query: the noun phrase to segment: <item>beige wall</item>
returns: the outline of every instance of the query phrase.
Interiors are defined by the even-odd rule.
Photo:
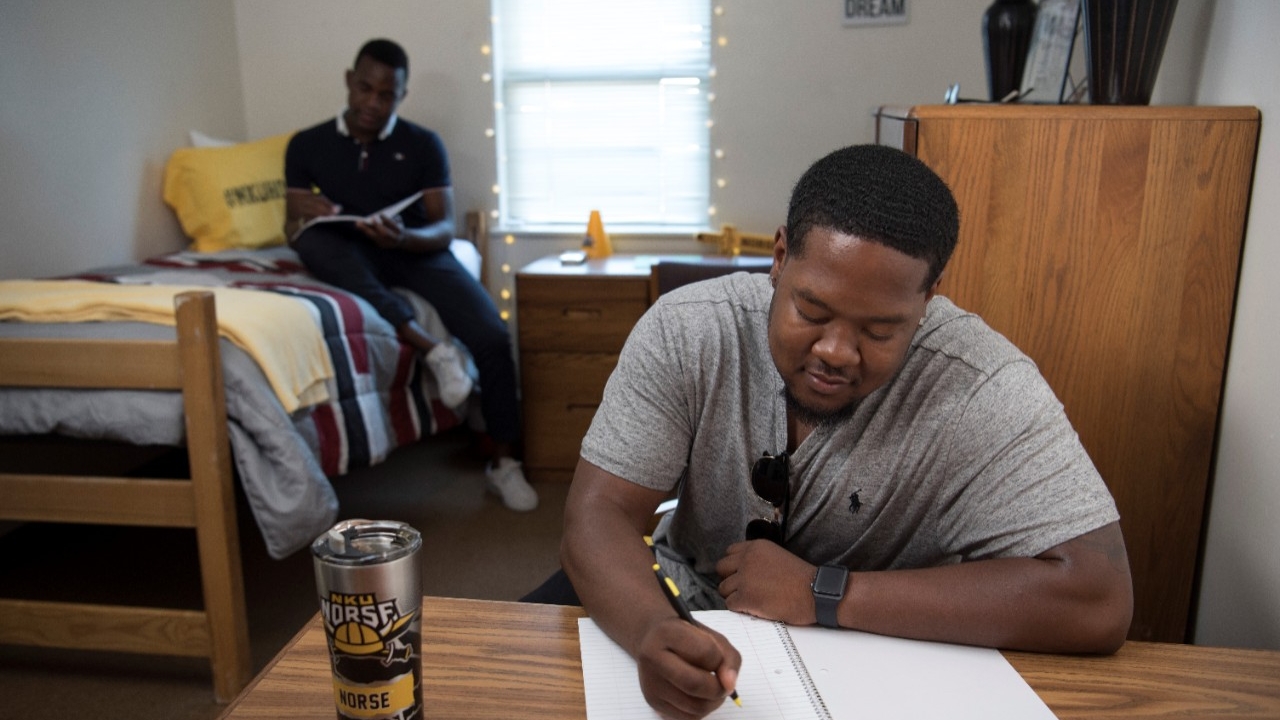
[[[1277,314],[1280,303],[1280,286],[1274,276],[1280,265],[1280,136],[1280,86],[1273,70],[1280,66],[1280,49],[1275,42],[1275,30],[1280,27],[1280,4],[1269,0],[1217,0],[1211,22],[1206,25],[1207,44],[1197,103],[1203,104],[1245,104],[1260,107],[1263,119],[1230,353],[1206,543],[1195,643],[1280,649],[1280,482],[1280,374],[1275,370],[1280,354]]]
[[[5,0],[0,17],[0,215],[0,278],[47,275],[128,261],[182,248],[184,242],[174,217],[160,199],[162,170],[170,152],[185,141],[191,127],[233,138],[243,137],[244,119],[231,4],[224,2],[168,2],[164,0],[115,0],[108,2],[65,0]]]
[[[184,245],[171,214],[160,200],[160,174],[167,156],[193,128],[226,138],[251,139],[312,124],[341,109],[341,76],[362,40],[380,34],[401,40],[412,57],[412,74],[403,114],[439,131],[451,150],[459,208],[493,207],[494,167],[492,89],[480,79],[490,62],[480,51],[490,35],[487,0],[225,0],[183,4],[152,0],[9,0],[0,16],[0,241],[0,277],[38,276],[133,260]],[[811,160],[840,145],[873,140],[872,114],[877,105],[937,102],[948,84],[959,81],[966,96],[982,96],[985,82],[978,27],[989,0],[912,0],[909,25],[869,29],[842,28],[837,0],[722,0],[713,31],[728,42],[716,55],[713,145],[726,153],[713,172],[728,184],[713,197],[720,214],[710,223],[730,222],[747,231],[770,232],[782,219],[789,186]],[[1272,317],[1280,299],[1267,271],[1280,265],[1280,211],[1267,199],[1280,195],[1280,146],[1264,128],[1233,338],[1197,635],[1200,642],[1280,647],[1280,560],[1276,554],[1280,511],[1280,383],[1271,367],[1280,354]],[[1269,117],[1280,112],[1272,72],[1280,57],[1267,31],[1280,25],[1280,5],[1268,0],[1181,0],[1154,98],[1156,104],[1255,104]],[[491,287],[508,287],[511,276],[498,270],[504,260],[515,269],[531,259],[577,243],[573,235],[496,241]],[[659,241],[616,237],[618,251],[690,250],[688,239]]]

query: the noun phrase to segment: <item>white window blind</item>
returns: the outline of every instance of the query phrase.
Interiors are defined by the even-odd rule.
[[[495,92],[497,96],[500,225],[508,229],[583,225],[592,209],[600,210],[608,226],[689,228],[706,226],[709,201],[709,141],[707,88],[710,71],[710,0],[494,0]]]

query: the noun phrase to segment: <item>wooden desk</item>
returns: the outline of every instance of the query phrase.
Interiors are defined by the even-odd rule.
[[[423,602],[425,704],[428,717],[490,720],[497,718],[573,720],[586,718],[576,623],[580,608],[428,597]],[[1280,717],[1280,652],[1223,649],[1132,641],[1111,657],[1079,657],[1010,653],[1004,654],[1059,718],[1109,719],[1183,717],[1226,719]],[[325,638],[317,615],[222,714],[225,720],[253,718],[333,718],[335,714]]]

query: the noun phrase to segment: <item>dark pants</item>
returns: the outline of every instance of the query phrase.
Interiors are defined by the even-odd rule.
[[[509,330],[488,293],[462,266],[451,252],[418,253],[378,247],[356,231],[320,226],[309,228],[293,246],[308,270],[320,280],[353,293],[367,300],[383,318],[397,328],[414,317],[411,305],[389,288],[402,287],[420,296],[434,307],[448,331],[469,350],[479,371],[482,413],[489,435],[498,443],[515,443],[519,437],[519,412],[515,367]]]
[[[558,570],[539,587],[520,598],[520,602],[573,606],[581,606],[581,602],[577,595],[575,590],[563,570]]]

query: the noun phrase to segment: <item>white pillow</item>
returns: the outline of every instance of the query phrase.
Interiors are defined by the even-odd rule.
[[[213,137],[194,129],[189,131],[189,137],[191,146],[199,148],[210,147],[226,147],[236,144],[232,141]]]
[[[449,249],[467,271],[478,281],[483,282],[481,276],[481,257],[475,245],[471,241],[460,239],[453,239],[450,244]]]

